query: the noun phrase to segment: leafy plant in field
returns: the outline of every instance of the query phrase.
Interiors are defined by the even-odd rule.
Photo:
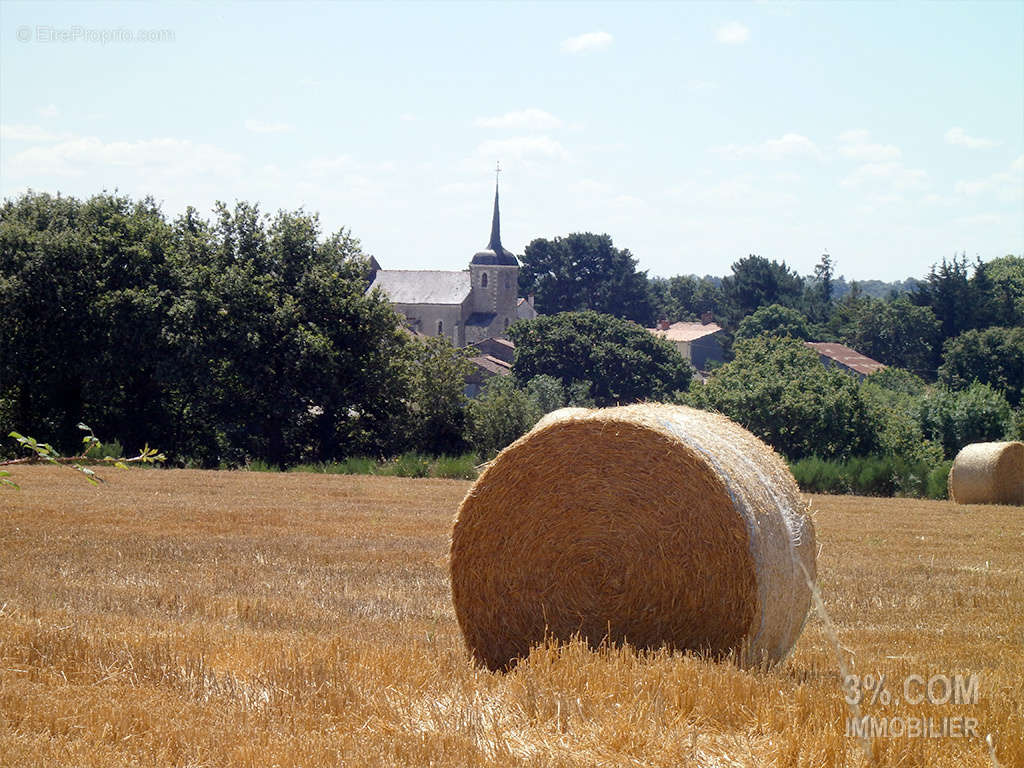
[[[45,462],[68,467],[83,474],[93,486],[105,481],[85,464],[92,463],[111,465],[126,470],[131,463],[153,464],[167,460],[165,455],[157,450],[145,445],[138,455],[130,458],[120,458],[121,448],[116,443],[110,445],[117,450],[103,451],[104,446],[87,425],[80,423],[77,428],[88,433],[82,438],[83,450],[78,456],[62,456],[50,443],[42,443],[33,437],[22,435],[14,430],[8,434],[31,454],[25,457],[0,461],[0,467],[15,465]],[[0,485],[15,488],[19,487],[10,477],[10,473],[6,470],[0,469]]]

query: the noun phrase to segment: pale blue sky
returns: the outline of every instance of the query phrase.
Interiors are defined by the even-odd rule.
[[[501,161],[503,243],[519,254],[531,239],[584,231],[607,232],[653,275],[727,273],[732,262],[751,252],[782,260],[807,274],[826,248],[849,278],[922,276],[931,264],[960,251],[985,259],[1024,251],[1024,2],[581,3],[0,3],[0,7],[0,192],[5,198],[31,189],[85,196],[105,189],[155,197],[170,216],[192,203],[208,215],[214,199],[259,201],[264,210],[304,208],[319,213],[326,232],[345,225],[386,268],[460,268],[488,240],[495,160]],[[129,41],[140,30],[170,30],[173,40]]]

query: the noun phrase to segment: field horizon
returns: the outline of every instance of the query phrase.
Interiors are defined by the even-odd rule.
[[[791,657],[771,669],[748,669],[679,652],[634,652],[628,648],[540,647],[509,673],[492,673],[473,665],[454,618],[447,569],[449,527],[469,481],[372,476],[153,469],[103,470],[107,482],[97,489],[66,468],[27,466],[13,472],[21,490],[0,490],[0,765],[7,766],[439,766],[921,766],[1024,766],[1024,509],[899,498],[809,496],[817,531],[819,586],[868,724],[919,721],[924,733],[853,736],[834,642],[822,618],[813,611]]]

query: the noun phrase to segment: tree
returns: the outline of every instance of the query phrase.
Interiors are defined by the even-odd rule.
[[[807,319],[803,314],[796,310],[777,304],[773,304],[758,309],[741,321],[735,335],[735,339],[749,339],[764,333],[776,336],[787,336],[808,341],[810,335]]]
[[[939,323],[930,307],[914,305],[904,294],[893,300],[868,299],[858,307],[853,325],[843,336],[843,340],[858,351],[880,362],[909,370],[920,376],[933,377],[934,350],[938,342],[940,331]]]
[[[506,446],[532,428],[543,413],[537,403],[527,392],[517,387],[512,376],[496,376],[488,381],[480,395],[469,403],[468,441],[481,458],[490,459]]]
[[[1024,393],[1024,328],[989,327],[983,331],[971,330],[946,341],[943,350],[942,364],[938,370],[939,381],[952,390],[960,390],[977,380],[1005,393],[1008,402],[1015,407],[1020,404]]]
[[[0,207],[0,430],[49,435],[63,453],[78,442],[77,424],[84,421],[123,444],[158,443],[177,461],[193,460],[212,466],[258,458],[275,463],[340,458],[351,453],[385,453],[398,447],[408,420],[407,338],[386,298],[365,293],[366,260],[357,241],[344,231],[321,238],[318,219],[301,211],[264,216],[255,205],[218,206],[212,225],[191,209],[169,225],[151,199],[134,202],[124,197],[100,194],[86,201],[29,193]]]
[[[567,391],[573,391],[575,383],[584,380],[591,382],[590,394],[599,407],[648,399],[667,399],[675,390],[686,390],[693,370],[672,345],[632,322],[590,311],[557,314],[515,323],[508,333],[517,347],[513,372],[519,381],[525,382],[543,373],[560,380]]]
[[[814,270],[814,282],[807,287],[805,302],[809,314],[814,321],[820,323],[827,322],[832,312],[832,305],[834,293],[834,269],[832,259],[828,253],[824,253]]]
[[[240,202],[232,212],[219,204],[216,225],[210,228],[186,217],[178,222],[179,239],[185,242],[167,333],[185,375],[173,381],[173,398],[182,405],[174,437],[205,464],[236,464],[255,457],[280,466],[297,461],[327,461],[355,454],[388,455],[408,438],[401,428],[408,423],[408,338],[385,296],[365,293],[366,261],[357,241],[343,230],[321,240],[318,219],[301,211],[261,217],[255,206]]]
[[[983,263],[979,262],[976,266],[974,275],[971,280],[971,288],[975,297],[973,301],[987,307],[988,313],[988,324],[1009,327],[1024,326],[1024,257],[1010,255]],[[978,327],[985,327],[979,323]]]
[[[1015,430],[1013,413],[1004,395],[986,384],[975,382],[959,392],[953,392],[943,387],[934,387],[921,399],[919,420],[926,436],[942,445],[947,458],[953,458],[961,448],[968,444],[976,442],[999,441],[1013,436]]]
[[[756,255],[751,255],[732,264],[732,275],[722,279],[722,289],[726,298],[733,306],[732,324],[737,324],[741,318],[752,313],[760,307],[772,304],[779,304],[789,307],[799,306],[803,291],[803,279],[785,265]]]
[[[855,380],[844,373],[823,367],[816,354],[797,339],[762,335],[737,342],[735,359],[717,370],[704,386],[694,391],[694,403],[699,407],[718,410],[741,424],[789,458],[794,460],[809,456],[833,459],[868,454],[876,447],[872,419]]]
[[[921,399],[926,390],[925,381],[907,371],[890,366],[868,376],[861,382],[860,390],[873,421],[879,447],[882,453],[902,458],[914,463],[922,463],[932,466],[943,460],[944,451],[941,443],[928,439],[920,422],[920,409]]]
[[[158,394],[167,354],[160,327],[171,301],[172,283],[168,261],[171,231],[151,198],[134,203],[126,197],[102,194],[81,203],[78,199],[30,192],[0,207],[0,380],[0,415],[10,420],[0,430],[52,435],[53,442],[65,452],[79,441],[77,425],[84,420],[127,444],[142,444],[146,435],[165,444],[157,426],[169,419],[169,406]]]
[[[520,263],[519,286],[522,295],[534,294],[537,311],[547,316],[564,311],[593,310],[645,324],[652,322],[647,290],[646,273],[636,271],[636,260],[628,250],[614,247],[610,236],[587,233],[574,233],[554,240],[535,239],[526,248]]]
[[[717,318],[723,318],[729,314],[724,296],[720,287],[709,277],[698,278],[692,275],[678,275],[670,278],[652,278],[648,280],[649,303],[651,307],[651,315],[654,320],[665,319],[671,322],[697,320],[707,311]]]
[[[971,293],[968,278],[968,269],[966,255],[958,257],[954,255],[951,261],[944,259],[938,268],[933,265],[925,282],[919,284],[916,292],[912,296],[913,301],[920,306],[929,306],[940,323],[940,341],[956,336],[973,326]],[[937,359],[932,367],[937,367]]]
[[[455,349],[445,337],[415,338],[409,347],[412,366],[410,373],[411,428],[410,432],[417,450],[434,455],[454,455],[464,451],[468,399],[465,394],[465,380],[472,368],[467,349]]]

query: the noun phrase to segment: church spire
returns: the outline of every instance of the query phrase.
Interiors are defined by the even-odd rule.
[[[499,203],[498,180],[498,174],[500,174],[500,162],[496,168],[496,176],[494,206],[490,239],[487,247],[498,255],[502,255],[503,251],[500,239],[500,222]]]

